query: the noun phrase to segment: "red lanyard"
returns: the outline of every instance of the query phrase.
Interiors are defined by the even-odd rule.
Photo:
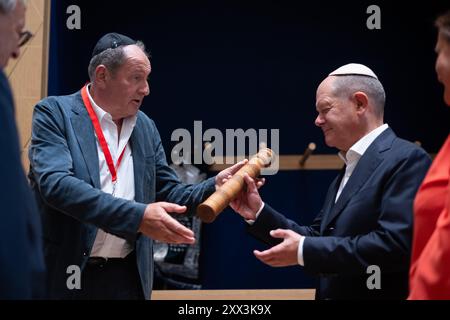
[[[117,171],[119,167],[125,151],[126,145],[122,151],[118,159],[116,166],[114,166],[113,160],[108,146],[95,111],[94,111],[87,93],[87,84],[81,89],[82,98],[87,110],[93,125],[101,148],[103,152],[110,172],[112,177],[113,187],[113,191],[117,180]]]

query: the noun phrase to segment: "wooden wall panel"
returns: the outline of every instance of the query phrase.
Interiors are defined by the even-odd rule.
[[[47,95],[48,67],[49,36],[50,26],[50,0],[29,0],[27,6],[25,30],[31,31],[35,36],[21,49],[20,57],[15,60],[11,59],[4,71],[8,77],[12,87],[15,101],[16,113],[16,117],[22,149],[22,161],[26,170],[28,170],[28,165],[27,150],[31,133],[31,118],[34,105],[40,100]]]

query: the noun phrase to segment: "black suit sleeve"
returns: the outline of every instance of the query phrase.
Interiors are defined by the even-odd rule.
[[[278,244],[283,240],[271,237],[269,233],[271,230],[278,229],[290,229],[302,235],[310,237],[316,237],[320,235],[320,228],[325,208],[321,210],[310,226],[300,226],[295,222],[286,218],[286,217],[276,211],[267,204],[265,204],[263,209],[254,224],[247,228],[248,232],[257,239],[269,245],[273,246]],[[330,197],[334,197],[338,183],[342,177],[344,171],[342,171],[335,179],[330,186],[327,192],[325,204],[330,201]]]
[[[300,226],[295,222],[288,219],[284,216],[273,209],[269,205],[265,204],[263,209],[253,225],[250,225],[247,230],[249,233],[257,239],[269,245],[273,246],[280,243],[283,239],[274,238],[270,236],[269,231],[276,229],[289,229],[305,236],[319,236],[320,224],[322,219],[323,209],[310,226]]]

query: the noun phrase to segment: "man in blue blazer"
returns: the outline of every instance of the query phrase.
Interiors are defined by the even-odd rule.
[[[376,75],[368,67],[358,64],[348,64],[332,72],[318,87],[316,98],[316,107],[318,115],[314,123],[323,130],[327,146],[339,148],[341,157],[346,164],[329,188],[321,211],[310,226],[299,226],[262,202],[254,181],[247,176],[248,189],[231,206],[249,222],[249,233],[273,247],[264,251],[254,251],[255,256],[263,262],[274,267],[302,265],[307,272],[320,277],[315,297],[322,299],[404,299],[408,295],[408,269],[410,257],[413,219],[412,206],[415,194],[430,164],[429,156],[420,147],[399,138],[383,121],[383,112],[385,100],[384,90]]]
[[[168,166],[158,131],[153,121],[138,109],[149,92],[148,77],[151,71],[151,65],[143,44],[121,34],[111,33],[102,37],[95,46],[88,70],[91,82],[73,95],[46,98],[36,105],[33,116],[32,138],[29,156],[31,165],[30,179],[42,213],[44,240],[44,252],[48,269],[49,298],[69,299],[150,299],[153,276],[153,265],[152,240],[158,240],[173,243],[191,243],[195,241],[193,232],[172,218],[169,213],[185,213],[187,207],[191,211],[201,201],[215,190],[216,180],[219,185],[223,178],[235,172],[242,164],[237,165],[198,185],[182,185],[173,170]]]
[[[38,212],[21,164],[19,140],[15,120],[14,102],[8,80],[3,71],[10,57],[17,58],[19,54],[20,41],[25,22],[25,6],[22,0],[10,1],[0,0],[0,37],[1,41],[0,52],[0,146],[1,153],[0,170],[0,299],[28,299],[41,298],[44,291],[44,262],[42,250],[41,229]]]

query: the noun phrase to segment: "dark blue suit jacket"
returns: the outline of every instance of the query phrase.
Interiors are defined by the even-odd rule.
[[[0,299],[24,299],[41,298],[44,291],[44,261],[42,252],[41,229],[38,212],[21,164],[19,143],[15,121],[13,101],[8,81],[1,69],[0,72],[0,148],[1,152],[0,169],[0,292]]]
[[[137,263],[145,298],[150,299],[153,277],[153,266],[152,239],[137,233],[147,204],[162,200],[188,206],[188,210],[195,209],[196,205],[215,190],[213,177],[197,185],[182,185],[173,170],[167,165],[166,158],[158,131],[153,121],[140,111],[137,116],[137,121],[130,139],[133,158],[135,189],[135,202],[114,197],[101,191],[97,149],[93,126],[82,100],[80,92],[71,95],[46,98],[36,105],[33,116],[32,139],[29,154],[31,167],[30,180],[39,203],[43,221],[44,239],[44,251],[49,273],[49,298],[73,298],[77,293],[67,289],[66,282],[68,277],[67,268],[71,265],[79,266],[83,270],[92,249],[98,228],[134,243],[137,256]]]
[[[256,237],[272,245],[279,242],[270,236],[269,231],[277,228],[290,229],[305,236],[303,254],[306,271],[320,277],[316,297],[322,299],[370,299],[374,298],[391,299],[402,299],[407,297],[408,289],[408,272],[411,248],[413,215],[412,205],[416,192],[430,165],[430,158],[422,149],[411,143],[398,138],[391,129],[387,129],[372,143],[360,160],[336,203],[335,199],[345,168],[332,183],[326,196],[323,208],[310,226],[300,226],[289,220],[266,205],[257,220],[248,230]],[[367,267],[371,265],[378,265],[381,271],[381,289],[368,290],[366,281],[372,273],[368,274]]]

